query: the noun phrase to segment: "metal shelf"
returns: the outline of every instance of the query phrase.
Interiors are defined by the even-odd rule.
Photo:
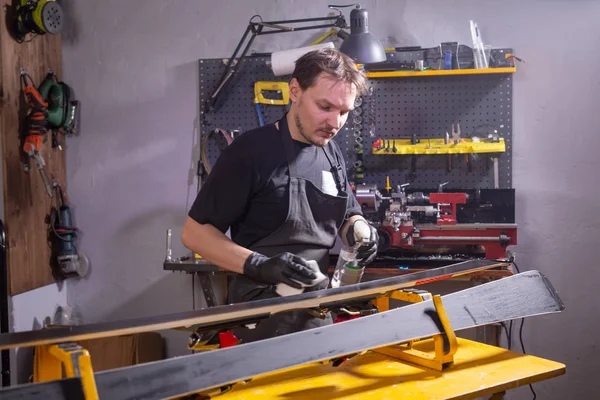
[[[375,71],[367,72],[366,75],[369,78],[380,78],[403,77],[411,77],[434,76],[457,75],[495,74],[510,73],[516,72],[516,67],[509,67],[507,68],[498,68],[476,69],[463,69],[441,70],[408,71]]]
[[[435,154],[458,154],[481,153],[502,153],[506,151],[506,146],[503,138],[496,142],[485,142],[477,141],[475,142],[471,139],[463,139],[458,143],[454,144],[452,143],[446,144],[444,138],[438,139],[419,139],[420,143],[412,144],[410,139],[387,139],[383,140],[383,148],[379,148],[378,144],[382,141],[381,140],[374,143],[372,150],[372,154],[377,155],[392,155]]]

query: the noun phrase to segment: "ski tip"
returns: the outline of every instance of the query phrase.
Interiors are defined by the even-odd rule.
[[[564,311],[565,307],[564,303],[560,297],[557,291],[552,284],[548,278],[542,273],[538,271],[537,271],[540,275],[549,292],[551,293],[556,301],[560,311]]]
[[[548,291],[552,296],[555,301],[559,312],[564,310],[565,306],[557,291],[554,287],[551,282],[544,274],[537,270],[530,270],[514,275],[517,276],[528,276],[532,278],[539,278],[543,282],[546,287]]]

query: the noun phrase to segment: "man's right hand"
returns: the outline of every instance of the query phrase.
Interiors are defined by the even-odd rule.
[[[310,286],[317,277],[317,276],[309,264],[303,258],[287,252],[270,258],[258,253],[254,252],[247,258],[243,268],[243,274],[259,282],[270,284],[284,283],[298,289],[302,288],[300,282]]]

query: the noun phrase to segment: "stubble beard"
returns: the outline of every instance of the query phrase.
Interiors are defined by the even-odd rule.
[[[298,130],[301,136],[309,143],[318,147],[324,147],[327,143],[328,142],[322,143],[317,143],[313,140],[307,135],[303,125],[298,115],[296,115],[295,118],[295,123]]]

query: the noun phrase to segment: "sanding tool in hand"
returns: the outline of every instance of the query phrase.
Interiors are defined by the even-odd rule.
[[[36,163],[48,195],[53,198],[53,190],[44,168],[45,162],[41,152],[42,143],[48,130],[47,111],[48,105],[44,100],[33,84],[33,80],[25,70],[21,67],[21,77],[22,89],[29,105],[29,110],[25,122],[23,151]],[[26,172],[29,172],[29,166],[26,164]]]
[[[75,244],[78,229],[73,226],[73,221],[70,207],[65,201],[61,186],[53,179],[53,186],[56,191],[56,207],[53,207],[47,221],[49,228],[49,235],[52,240],[53,257],[55,257],[59,271],[66,278],[73,276],[85,277],[89,269],[89,261],[86,255],[78,250]]]
[[[313,260],[307,260],[307,265],[309,266],[316,276],[316,278],[312,281],[310,285],[305,284],[301,282],[294,280],[303,287],[298,289],[288,285],[284,283],[280,283],[276,285],[276,292],[281,296],[287,296],[299,294],[303,293],[306,287],[310,287],[314,286],[328,278],[321,271],[317,262]]]

